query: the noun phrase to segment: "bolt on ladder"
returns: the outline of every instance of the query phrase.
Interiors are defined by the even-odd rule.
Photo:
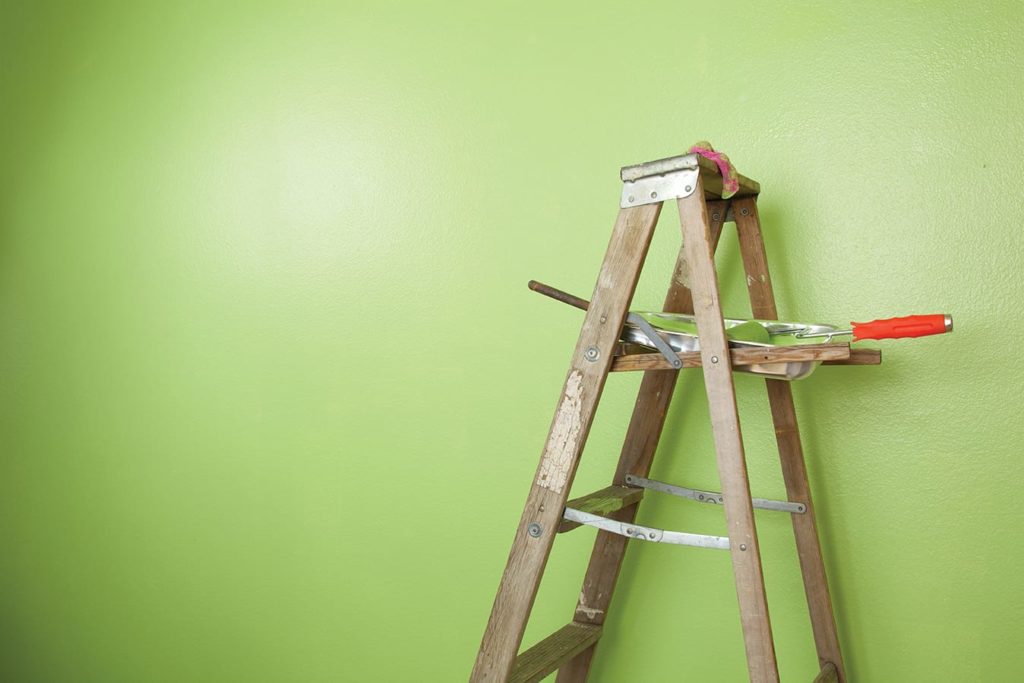
[[[587,311],[552,425],[514,540],[470,680],[524,683],[539,681],[557,670],[559,683],[585,682],[629,539],[673,543],[730,551],[749,674],[754,683],[779,681],[753,510],[759,508],[788,512],[791,516],[821,672],[814,681],[846,681],[790,386],[786,381],[766,379],[788,501],[768,501],[751,497],[732,375],[733,366],[804,360],[856,365],[880,363],[879,351],[851,351],[848,343],[746,350],[728,348],[713,256],[725,221],[735,221],[754,318],[778,319],[757,210],[758,183],[740,175],[740,191],[730,199],[722,199],[722,178],[716,165],[694,153],[622,168],[621,207],[590,303],[569,300]],[[677,199],[683,240],[663,311],[695,315],[700,352],[678,353],[660,348],[658,353],[622,355],[621,332],[664,200]],[[647,479],[680,369],[692,367],[703,369],[722,493],[688,489]],[[583,525],[596,526],[598,533],[573,621],[521,654],[517,654],[555,535]],[[606,379],[611,371],[645,370],[612,485],[569,502],[569,492]],[[669,531],[633,524],[646,489],[723,505],[728,528],[727,538]],[[565,300],[575,298],[532,282],[531,287]]]

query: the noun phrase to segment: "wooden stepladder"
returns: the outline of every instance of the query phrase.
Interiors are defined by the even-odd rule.
[[[750,680],[759,683],[779,680],[754,517],[755,506],[790,513],[821,671],[814,681],[846,681],[789,382],[766,379],[788,501],[767,501],[751,498],[732,375],[734,366],[809,359],[838,364],[873,364],[881,361],[877,351],[851,352],[848,343],[750,350],[728,348],[713,256],[725,221],[735,221],[755,319],[778,319],[757,210],[758,183],[740,175],[740,191],[728,200],[721,199],[722,180],[716,165],[694,153],[623,168],[622,204],[595,288],[587,310],[561,396],[470,678],[471,682],[536,682],[557,670],[559,683],[585,682],[629,539],[727,549],[731,553]],[[677,199],[683,242],[663,310],[695,315],[700,352],[621,355],[620,335],[663,202]],[[680,369],[700,366],[704,375],[722,493],[702,492],[647,480]],[[518,654],[529,614],[556,534],[583,525],[597,526],[599,530],[573,621],[528,650]],[[645,370],[612,486],[569,502],[568,495],[606,379],[611,371]],[[650,489],[723,504],[728,527],[728,538],[661,530],[633,524],[641,498]]]

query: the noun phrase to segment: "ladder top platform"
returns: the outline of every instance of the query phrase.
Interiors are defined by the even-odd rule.
[[[722,198],[722,178],[716,162],[694,153],[671,157],[624,167],[620,171],[620,177],[625,182],[634,182],[642,178],[662,175],[685,170],[700,170],[706,197]],[[758,195],[761,187],[757,181],[737,173],[739,184],[739,191],[733,196],[737,198]]]

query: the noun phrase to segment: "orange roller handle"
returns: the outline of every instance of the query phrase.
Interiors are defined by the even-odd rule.
[[[910,338],[946,333],[952,331],[952,317],[947,314],[931,314],[927,315],[915,315],[876,320],[864,323],[852,322],[853,341],[868,339]]]

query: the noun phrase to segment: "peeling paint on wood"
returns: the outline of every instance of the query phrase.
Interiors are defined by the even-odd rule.
[[[567,379],[563,396],[551,430],[537,478],[537,485],[558,493],[562,492],[568,478],[572,457],[576,450],[581,431],[582,391],[582,372],[574,369]]]
[[[604,610],[598,608],[588,607],[585,603],[585,593],[581,591],[576,609],[577,614],[585,615],[589,620],[593,621],[604,615]]]

